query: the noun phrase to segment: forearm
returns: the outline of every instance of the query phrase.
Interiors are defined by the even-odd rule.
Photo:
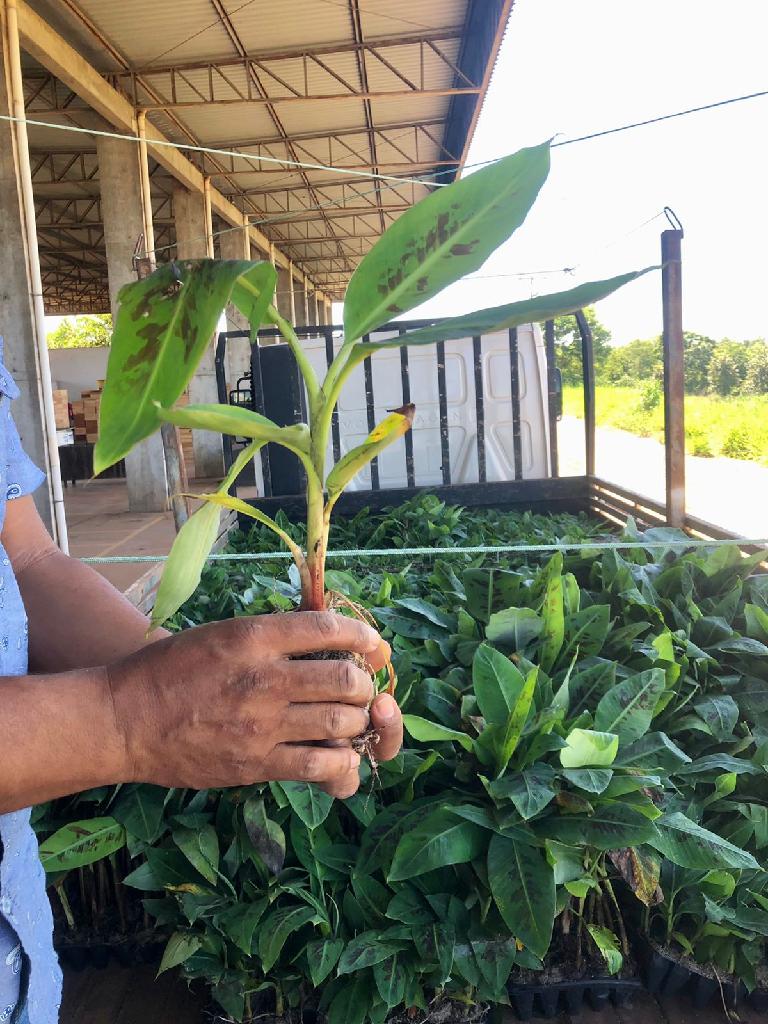
[[[29,646],[30,670],[38,672],[63,671],[107,664],[134,652],[152,641],[167,635],[166,631],[158,630],[147,636],[148,620],[100,574],[80,561],[66,556],[56,548],[26,566],[17,576],[29,622]]]
[[[123,781],[129,765],[124,740],[117,726],[106,671],[96,669],[50,675],[0,678],[0,814],[97,786]]]

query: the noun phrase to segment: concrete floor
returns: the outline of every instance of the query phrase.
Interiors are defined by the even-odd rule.
[[[122,480],[95,480],[67,487],[64,493],[71,555],[81,558],[92,556],[163,555],[168,553],[175,537],[172,513],[135,513],[128,510],[127,484]],[[124,564],[100,565],[93,566],[123,592],[150,569],[152,563],[140,562]],[[212,488],[215,482],[195,481],[190,484],[191,491],[200,491]]]

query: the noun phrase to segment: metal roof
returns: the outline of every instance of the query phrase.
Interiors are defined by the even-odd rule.
[[[411,177],[438,172],[448,181],[462,164],[487,86],[513,0],[189,0],[172,5],[153,0],[28,0],[28,5],[85,58],[170,140],[334,167],[316,170],[248,162],[235,157],[186,153],[194,165],[328,296],[340,296],[355,266],[385,228],[427,191],[427,185],[355,177],[350,171]],[[47,311],[74,312],[109,308],[95,141],[91,136],[32,126],[29,133]],[[107,127],[104,120],[33,58],[25,57],[24,79],[28,117],[91,128]],[[158,259],[173,253],[174,233],[172,201],[173,179],[164,167],[153,163],[151,177]]]

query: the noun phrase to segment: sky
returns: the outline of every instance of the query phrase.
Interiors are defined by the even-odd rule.
[[[553,150],[551,174],[523,227],[489,259],[478,275],[498,275],[576,267],[574,276],[495,277],[460,282],[410,315],[451,316],[659,263],[661,218],[639,227],[669,205],[683,222],[684,328],[714,337],[749,338],[767,336],[766,288],[768,220],[768,96]],[[564,139],[768,88],[768,0],[578,0],[516,0],[491,84],[468,157],[468,164],[501,156],[553,136]],[[598,313],[618,344],[661,332],[660,274],[651,274],[600,303]]]

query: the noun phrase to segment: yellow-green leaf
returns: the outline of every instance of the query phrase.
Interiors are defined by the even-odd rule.
[[[150,629],[154,629],[173,615],[194,592],[199,583],[204,565],[218,535],[221,512],[217,505],[207,504],[192,515],[181,528],[175,539],[165,565],[152,612]]]
[[[158,410],[159,417],[180,427],[207,430],[239,437],[246,437],[265,442],[276,442],[296,452],[308,454],[310,447],[309,429],[306,424],[297,424],[286,427],[281,427],[258,413],[238,406],[218,404],[185,405],[177,408],[163,408]]]
[[[406,433],[412,424],[415,412],[415,406],[410,404],[393,411],[374,428],[362,444],[354,448],[341,458],[328,475],[326,485],[329,497],[337,496],[359,471],[383,450]]]

